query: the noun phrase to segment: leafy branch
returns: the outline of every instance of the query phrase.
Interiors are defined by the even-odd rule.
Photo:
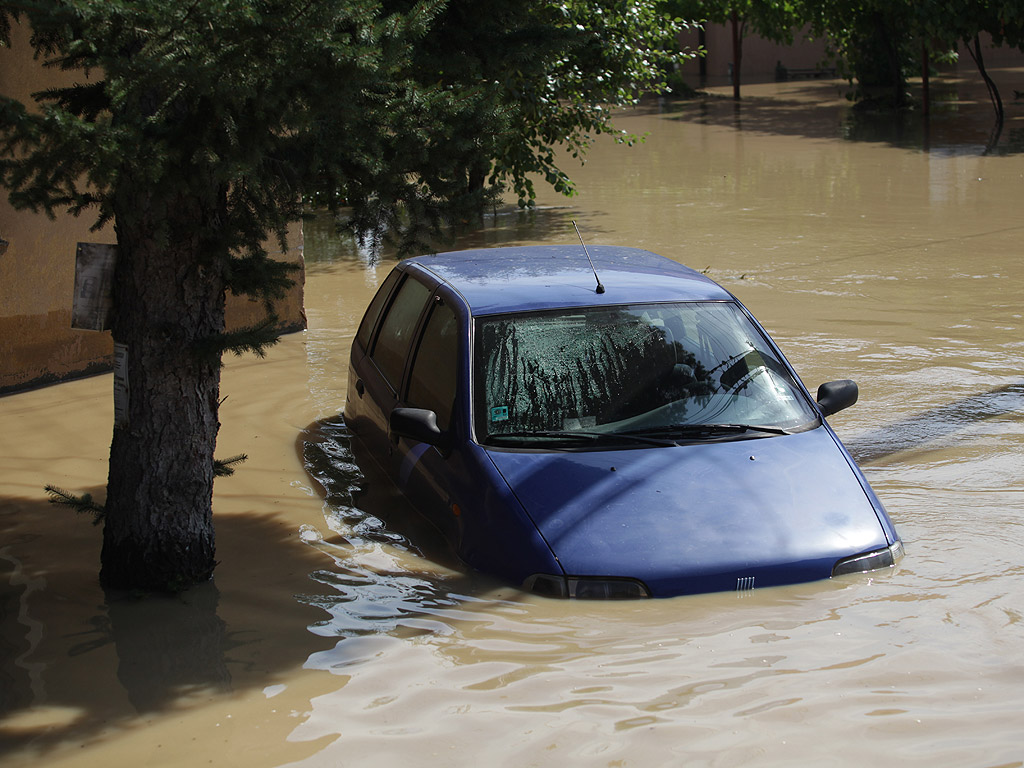
[[[235,471],[235,465],[244,462],[248,458],[246,454],[240,454],[229,458],[221,460],[214,459],[214,473],[215,477],[225,477],[233,475]]]
[[[45,490],[49,495],[49,500],[51,504],[70,507],[80,514],[89,514],[93,516],[92,525],[98,525],[103,522],[106,512],[105,507],[94,502],[91,494],[87,493],[78,496],[52,485],[46,485]]]

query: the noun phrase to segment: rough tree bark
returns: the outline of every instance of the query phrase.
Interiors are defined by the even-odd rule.
[[[220,354],[201,356],[197,344],[224,331],[225,260],[206,255],[217,251],[208,247],[218,228],[223,201],[211,182],[207,199],[195,194],[172,199],[128,177],[121,182],[114,199],[119,255],[115,271],[113,333],[114,342],[125,346],[124,365],[128,388],[124,422],[115,425],[111,447],[100,579],[106,587],[172,591],[209,579],[215,566],[212,491],[219,402]]]

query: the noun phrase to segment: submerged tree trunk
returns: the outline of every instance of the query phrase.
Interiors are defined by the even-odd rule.
[[[930,63],[928,47],[922,43],[921,51],[922,83],[922,111],[925,116],[930,115],[930,94],[929,75]]]
[[[974,35],[973,41],[965,38],[965,44],[977,67],[985,83],[996,114],[996,119],[988,141],[986,145],[985,154],[992,152],[998,144],[1004,123],[1004,106],[997,86],[988,73],[984,62],[982,49],[978,35]]]
[[[1004,120],[1004,108],[998,88],[988,73],[984,61],[982,48],[980,42],[979,36],[975,35],[973,40],[965,39],[966,46],[976,65],[989,93],[996,115],[997,124],[1001,130]]]
[[[115,274],[113,336],[121,354],[120,372],[127,385],[127,397],[115,397],[116,421],[111,448],[100,578],[104,586],[112,588],[176,591],[209,578],[216,563],[212,515],[213,458],[218,428],[220,356],[200,357],[196,342],[223,332],[225,291],[224,259],[208,257],[210,241],[219,228],[221,204],[212,182],[208,199],[197,193],[170,199],[160,191],[129,180],[121,183],[114,201],[119,252]]]
[[[733,70],[732,74],[733,98],[738,101],[741,97],[740,90],[740,84],[741,80],[740,76],[742,59],[742,31],[738,12],[732,9],[731,16],[731,28],[733,55]]]

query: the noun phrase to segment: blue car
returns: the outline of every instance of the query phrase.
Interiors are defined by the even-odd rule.
[[[734,296],[704,275],[648,251],[623,247],[531,246],[462,251],[414,258],[399,263],[382,284],[365,313],[352,346],[345,420],[363,448],[446,538],[465,564],[546,596],[607,599],[670,596],[791,584],[893,566],[904,548],[887,513],[825,417],[857,402],[857,385],[848,379],[823,384],[812,399],[775,343]]]

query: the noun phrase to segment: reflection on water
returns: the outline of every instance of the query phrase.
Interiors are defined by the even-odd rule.
[[[455,247],[575,242],[574,218],[589,243],[639,245],[710,272],[761,318],[812,390],[822,381],[851,377],[860,383],[861,402],[829,420],[862,465],[906,542],[908,554],[894,570],[780,589],[613,604],[546,600],[467,571],[388,483],[353,455],[342,420],[349,344],[359,317],[394,256],[375,261],[349,241],[330,244],[331,222],[306,230],[308,332],[285,338],[266,361],[228,361],[219,453],[251,456],[237,475],[216,485],[219,566],[215,583],[181,603],[106,599],[95,582],[98,541],[93,527],[53,517],[40,491],[46,482],[88,491],[102,481],[110,430],[109,381],[102,377],[0,399],[0,760],[7,766],[115,764],[281,766],[473,765],[728,766],[836,765],[1024,766],[1024,741],[1019,722],[1024,622],[1024,457],[1021,244],[1020,196],[1024,157],[1018,150],[986,155],[989,107],[944,111],[933,122],[928,152],[909,124],[886,138],[855,127],[834,83],[750,85],[740,106],[723,97],[625,115],[621,127],[649,137],[632,150],[600,142],[576,177],[581,194],[570,202],[547,194],[533,213],[497,210]],[[1000,146],[1021,129],[1024,104],[1011,103]]]
[[[414,511],[368,456],[354,452],[357,445],[340,416],[316,423],[305,430],[302,451],[307,472],[324,493],[326,524],[334,535],[326,538],[313,531],[306,531],[307,540],[330,557],[335,567],[314,572],[312,578],[329,589],[326,593],[301,598],[327,611],[332,617],[313,626],[313,631],[329,635],[353,636],[392,631],[409,626],[404,620],[410,613],[458,604],[458,595],[479,591],[487,578],[467,572],[458,565],[442,535]]]
[[[1005,276],[1021,226],[1012,211],[1022,169],[1017,158],[983,158],[985,131],[968,130],[970,150],[939,149],[930,161],[901,149],[925,137],[852,135],[860,144],[836,144],[845,131],[840,109],[827,103],[811,121],[798,101],[773,113],[767,96],[764,105],[690,105],[637,118],[630,128],[651,134],[645,149],[598,155],[581,173],[580,206],[600,234],[590,241],[642,245],[708,270],[752,306],[812,384],[847,375],[861,382],[862,403],[833,419],[897,522],[910,553],[893,572],[755,593],[745,599],[715,595],[625,604],[552,602],[472,579],[425,546],[394,499],[371,518],[403,538],[389,547],[376,526],[366,530],[362,499],[334,500],[327,480],[327,517],[349,519],[337,532],[360,539],[368,557],[346,555],[316,577],[337,591],[320,598],[330,617],[311,628],[337,644],[308,658],[307,667],[331,672],[339,687],[314,699],[312,713],[291,736],[298,741],[335,739],[303,766],[415,759],[422,766],[479,761],[507,766],[585,760],[603,765],[856,763],[892,759],[919,765],[1022,765],[1015,711],[1024,668],[1013,653],[1024,614],[1017,549],[1024,511],[1019,328],[1022,285]],[[491,242],[572,242],[567,215],[556,208],[543,232],[506,231]]]
[[[23,542],[12,542],[0,549],[0,583],[7,585],[6,589],[0,589],[0,716],[29,706],[39,696],[42,685],[43,665],[28,661],[34,647],[38,644],[44,626],[31,616],[27,608],[31,595],[45,587],[45,579],[31,577],[25,574],[22,564],[14,553],[14,546]]]
[[[453,238],[433,243],[436,251],[473,249],[542,242],[565,243],[575,237],[574,220],[586,238],[599,240],[607,233],[599,217],[568,206],[563,200],[555,199],[551,205],[541,205],[531,209],[521,209],[511,204],[486,211],[479,226],[471,230],[458,232]],[[380,264],[392,265],[397,259],[395,250],[385,245],[378,254],[359,244],[356,238],[350,234],[339,230],[339,224],[329,214],[320,214],[304,222],[304,251],[307,271],[316,274],[339,264],[358,264],[365,267]]]

